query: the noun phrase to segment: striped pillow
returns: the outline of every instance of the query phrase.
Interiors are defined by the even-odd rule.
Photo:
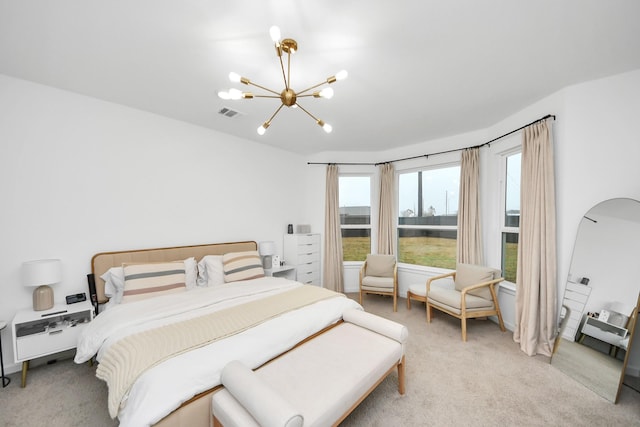
[[[186,286],[185,282],[186,278],[184,262],[169,262],[165,263],[135,264],[124,264],[124,289],[122,299],[122,303],[140,300],[152,297],[168,294],[186,291]]]
[[[245,252],[238,252],[228,253],[223,255],[223,266],[225,283],[243,280],[248,280],[263,277],[265,276],[260,257],[258,251],[247,251]]]

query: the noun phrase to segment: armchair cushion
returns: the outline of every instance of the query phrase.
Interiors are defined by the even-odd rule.
[[[394,287],[394,278],[392,277],[365,276],[363,277],[361,286],[363,290],[386,291],[386,292],[393,291]]]
[[[444,308],[461,315],[461,294],[458,290],[437,286],[433,286],[430,290],[428,298],[430,304]],[[486,299],[470,294],[466,294],[465,298],[466,306],[466,311],[470,312],[475,311],[494,310],[494,305],[491,299]]]
[[[366,267],[365,276],[388,277],[393,277],[394,273],[395,261],[396,263],[395,256],[391,255],[380,255],[368,254],[366,261]]]
[[[457,265],[455,279],[455,289],[458,291],[462,291],[465,287],[493,280],[499,278],[501,273],[500,271],[492,268],[469,264],[459,263]],[[469,294],[488,300],[492,300],[491,292],[488,287],[482,287],[482,288],[471,290]]]

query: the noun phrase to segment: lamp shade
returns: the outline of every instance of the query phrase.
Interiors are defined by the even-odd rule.
[[[264,241],[259,243],[259,254],[263,256],[274,255],[276,252],[275,242],[271,241]]]
[[[22,282],[24,286],[32,286],[51,285],[61,282],[62,278],[62,265],[60,259],[45,259],[41,260],[37,260],[24,262],[22,265]]]
[[[61,282],[62,278],[62,265],[60,259],[42,259],[44,260],[27,261],[22,264],[22,282],[24,286],[37,287],[33,293],[33,309],[36,311],[46,310],[52,308],[54,304],[53,290],[49,285],[55,284]]]

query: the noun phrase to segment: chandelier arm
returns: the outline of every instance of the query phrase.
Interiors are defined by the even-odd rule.
[[[291,51],[287,52],[287,80],[286,89],[289,89],[290,87],[290,81],[291,81],[290,77],[290,73],[291,55]]]
[[[286,73],[285,72],[284,64],[282,59],[282,55],[280,53],[279,58],[279,60],[281,67],[282,74],[285,87],[285,89],[288,89],[289,87]]]
[[[297,95],[300,96],[302,94],[325,84],[327,84],[327,81],[324,81],[319,83],[304,90],[298,92]],[[308,95],[303,95],[306,96],[310,96]]]
[[[300,105],[301,104],[296,103],[297,107],[299,108],[307,114],[313,119],[317,122],[319,122],[319,119],[318,119],[312,114]]]
[[[258,95],[254,94],[253,97],[258,98],[275,98],[279,99],[282,97],[279,95]]]
[[[276,110],[273,114],[269,119],[267,122],[270,123],[274,118],[280,111],[284,105],[285,104],[281,104]]]
[[[279,92],[277,92],[275,91],[260,85],[255,83],[251,81],[250,80],[247,84],[257,87],[266,91],[272,93],[276,95],[280,96]],[[259,95],[255,95],[253,96],[257,96]]]

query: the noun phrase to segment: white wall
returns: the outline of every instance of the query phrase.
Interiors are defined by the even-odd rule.
[[[481,144],[548,114],[556,115],[557,119],[554,123],[557,216],[558,300],[562,299],[577,230],[581,218],[591,207],[604,200],[617,197],[625,197],[640,200],[640,168],[638,164],[640,145],[635,124],[640,116],[640,70],[580,84],[563,89],[529,106],[487,129],[402,148],[394,149],[391,140],[389,151],[382,153],[322,153],[314,157],[310,161],[343,162],[379,162]],[[481,151],[483,228],[486,264],[500,267],[498,166],[497,154],[510,147],[511,138],[494,143]],[[426,165],[435,158],[395,163],[396,171]],[[414,267],[406,276],[409,282],[403,282],[403,272],[399,273],[400,293],[405,296],[407,287],[417,279]],[[357,290],[357,274],[349,272],[344,276],[350,280],[344,287],[349,290]],[[633,351],[630,363],[636,370],[640,367],[640,351]],[[515,320],[504,312],[506,325],[513,327]],[[319,198],[309,209],[319,209],[325,202]],[[422,274],[424,280],[433,273],[425,268]],[[313,188],[324,189],[324,183],[317,181]],[[507,291],[503,306],[513,299]],[[349,170],[349,166],[341,166],[341,170]],[[325,179],[317,174],[316,180]],[[512,316],[516,313],[509,307]]]
[[[306,222],[301,204],[294,202],[294,195],[304,193],[305,159],[291,153],[235,138],[206,129],[126,107],[0,75],[0,267],[0,319],[10,321],[17,310],[31,306],[31,289],[20,285],[20,266],[23,261],[51,257],[60,258],[63,263],[64,282],[54,287],[55,302],[64,302],[65,295],[87,291],[86,279],[92,255],[102,251],[246,240],[274,240],[282,252],[282,236],[288,223]],[[3,331],[4,360],[9,370],[14,369],[10,333],[8,328]]]

